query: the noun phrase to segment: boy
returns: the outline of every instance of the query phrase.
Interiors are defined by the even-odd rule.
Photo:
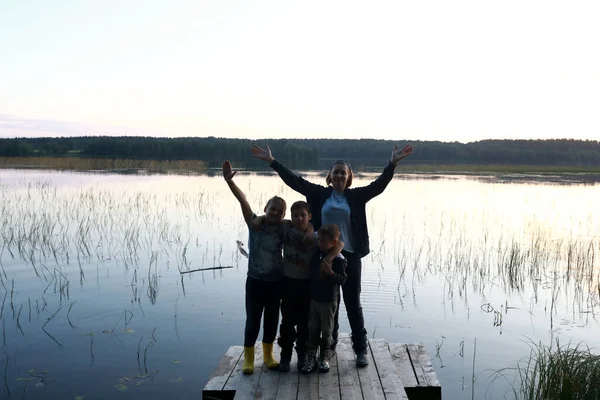
[[[263,333],[262,345],[264,362],[269,369],[276,369],[279,365],[273,355],[273,344],[277,331],[277,327],[279,320],[280,294],[283,261],[282,256],[283,233],[281,222],[285,214],[286,204],[282,198],[275,196],[270,199],[264,209],[265,214],[264,219],[257,230],[251,229],[249,233],[249,252],[248,271],[245,289],[245,297],[246,319],[244,339],[244,360],[241,371],[245,374],[252,374],[254,370],[254,348],[260,329],[261,318],[264,310]],[[232,180],[237,171],[233,171],[229,161],[225,161],[222,166],[224,179],[241,206],[244,219],[248,225],[257,217],[250,207],[245,195]]]
[[[311,298],[309,324],[309,337],[307,345],[308,359],[302,370],[305,374],[311,373],[318,367],[321,372],[329,372],[329,366],[330,348],[332,344],[332,334],[340,287],[346,280],[346,259],[339,253],[330,264],[321,262],[325,254],[339,244],[340,228],[334,224],[329,224],[321,227],[318,232],[318,247],[320,251],[320,257],[316,257],[311,266],[310,275],[310,292]],[[317,350],[320,344],[320,359],[317,361]]]

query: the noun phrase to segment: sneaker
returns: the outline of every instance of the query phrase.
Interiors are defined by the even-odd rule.
[[[329,372],[330,367],[329,362],[325,359],[321,359],[319,363],[319,371],[323,373],[325,373]]]
[[[312,351],[308,353],[308,358],[305,365],[303,367],[301,371],[305,374],[308,374],[316,370],[318,366],[318,361],[316,355],[316,351]]]
[[[369,363],[369,361],[366,353],[360,353],[356,355],[356,366],[359,367],[366,367]]]
[[[298,359],[297,366],[298,371],[300,371],[303,369],[307,362],[307,353],[305,352],[297,352]]]
[[[320,360],[326,361],[330,360],[334,353],[328,348],[321,347],[320,352]]]
[[[282,354],[280,358],[279,366],[278,370],[281,372],[289,372],[290,370],[291,355],[284,355]]]

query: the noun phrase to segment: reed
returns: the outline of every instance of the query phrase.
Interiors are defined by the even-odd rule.
[[[513,386],[513,394],[516,399],[535,400],[600,399],[600,355],[593,353],[590,348],[581,343],[576,345],[560,345],[558,338],[553,346],[531,343],[529,355],[517,363],[515,367],[502,369],[494,373],[494,379],[513,375],[515,379]]]

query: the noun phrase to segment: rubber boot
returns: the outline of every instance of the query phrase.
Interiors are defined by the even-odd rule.
[[[271,369],[276,369],[279,367],[279,363],[275,360],[273,353],[273,343],[267,343],[263,342],[262,344],[263,352],[263,358],[264,362],[270,370]]]
[[[243,374],[253,374],[254,370],[254,347],[244,347],[244,359],[242,367],[242,370]]]

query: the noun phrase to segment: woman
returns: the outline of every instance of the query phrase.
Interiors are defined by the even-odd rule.
[[[265,150],[258,146],[253,146],[252,150],[253,156],[268,162],[290,188],[304,195],[312,211],[312,223],[316,232],[324,224],[337,224],[341,233],[340,239],[345,243],[343,254],[348,263],[346,283],[342,286],[343,298],[351,328],[351,334],[357,366],[362,367],[368,365],[367,350],[367,335],[360,301],[362,265],[360,259],[369,253],[369,239],[366,218],[366,202],[383,192],[393,177],[394,170],[398,162],[412,153],[413,147],[408,145],[401,149],[394,147],[390,161],[380,176],[368,186],[350,189],[353,177],[351,165],[342,160],[335,161],[330,167],[326,180],[327,187],[311,183],[294,173],[274,158],[268,145]],[[339,326],[339,299],[333,335],[334,342],[333,351],[337,342]]]

